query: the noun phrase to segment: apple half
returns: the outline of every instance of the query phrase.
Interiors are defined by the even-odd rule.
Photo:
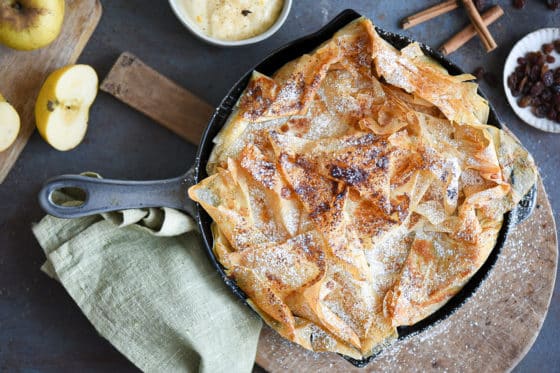
[[[20,118],[17,112],[4,98],[0,93],[0,152],[4,151],[12,145],[16,139],[18,135],[20,128]]]
[[[42,137],[54,148],[61,151],[68,151],[79,145],[85,136],[87,130],[90,108],[94,101],[98,91],[98,78],[94,69],[87,65],[71,65],[55,71],[48,77],[41,89],[35,107],[36,125]]]
[[[44,47],[49,44],[57,38],[61,31],[63,23],[65,10],[65,0],[0,0],[0,43],[17,50],[33,50]]]

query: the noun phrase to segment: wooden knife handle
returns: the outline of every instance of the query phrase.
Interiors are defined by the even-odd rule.
[[[124,52],[120,56],[101,85],[101,90],[109,93],[130,106],[143,113],[152,119],[193,144],[198,145],[211,116],[214,111],[213,107],[190,92],[159,73],[128,52]]]

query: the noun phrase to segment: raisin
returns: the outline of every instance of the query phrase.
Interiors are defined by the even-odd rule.
[[[556,84],[552,85],[550,89],[551,89],[552,92],[556,95],[560,95],[560,84]]]
[[[547,0],[547,5],[550,10],[555,10],[560,9],[560,0]]]
[[[492,87],[493,87],[497,86],[498,82],[498,79],[495,74],[494,74],[490,72],[486,72],[485,74],[484,72],[484,80]]]
[[[483,67],[478,67],[474,70],[473,74],[476,78],[476,79],[480,81],[484,77],[485,71]]]
[[[545,63],[545,59],[546,59],[545,55],[540,52],[538,52],[537,63],[537,65],[543,65]]]
[[[542,75],[542,81],[544,85],[544,86],[549,87],[553,85],[554,81],[554,76],[553,71],[549,70]]]
[[[530,91],[530,95],[534,97],[535,96],[539,96],[542,92],[544,89],[544,85],[542,82],[538,81],[532,87]]]
[[[528,78],[526,75],[521,81],[518,87],[518,91],[523,92],[528,80]]]
[[[474,2],[475,6],[479,12],[482,12],[484,9],[486,5],[486,0],[474,0]]]
[[[526,4],[526,0],[513,0],[513,4],[514,8],[519,9],[523,9]]]
[[[549,63],[554,63],[556,61],[555,57],[551,55],[547,55],[546,58],[546,62]]]
[[[547,114],[547,118],[551,120],[555,120],[557,116],[557,112],[552,108],[550,109],[549,110]]]
[[[549,54],[554,50],[554,46],[553,43],[546,43],[542,45],[542,50],[545,54]]]
[[[527,58],[530,64],[536,64],[538,56],[536,52],[531,52],[527,54]]]
[[[526,58],[522,57],[519,57],[517,60],[518,64],[521,65],[525,65],[527,62]]]
[[[548,89],[544,89],[540,96],[544,102],[550,102],[553,96],[552,92]]]
[[[535,107],[533,111],[533,114],[539,118],[543,118],[546,116],[547,112],[547,110],[545,106],[544,105],[540,105],[540,106]]]
[[[511,74],[508,78],[507,82],[508,86],[510,89],[514,89],[516,86],[518,82],[517,75],[515,74]]]
[[[522,108],[524,108],[530,106],[532,103],[532,97],[528,96],[523,96],[522,98],[518,100],[518,105]]]
[[[558,39],[553,42],[555,50],[558,53],[560,53],[560,39]]]
[[[532,81],[538,81],[541,75],[541,67],[538,65],[534,65],[536,66],[533,66],[529,75],[529,77],[531,80]]]

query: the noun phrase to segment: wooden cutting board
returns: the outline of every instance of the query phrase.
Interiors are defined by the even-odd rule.
[[[7,100],[15,107],[21,118],[21,129],[15,143],[8,149],[0,154],[0,184],[4,180],[28,141],[35,128],[34,111],[35,101],[43,82],[52,71],[60,67],[76,62],[99,22],[102,12],[102,8],[99,0],[66,0],[66,7],[64,23],[61,33],[57,39],[47,47],[34,51],[16,51],[0,45],[0,91]]]
[[[554,287],[558,256],[558,244],[553,214],[541,180],[539,177],[537,206],[531,217],[511,232],[494,267],[487,278],[468,301],[451,316],[421,333],[396,342],[385,350],[364,369],[355,368],[335,353],[313,353],[279,337],[277,333],[267,327],[263,328],[258,347],[256,362],[268,372],[309,372],[332,371],[356,372],[393,371],[453,371],[470,372],[510,370],[524,357],[535,340],[546,316]],[[213,109],[207,104],[147,66],[134,56],[126,53],[121,56],[104,82],[101,88],[144,113],[190,142],[197,144]],[[153,96],[157,96],[157,105],[153,104]]]

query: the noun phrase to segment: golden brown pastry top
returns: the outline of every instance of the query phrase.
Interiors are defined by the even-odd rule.
[[[487,124],[488,104],[480,97],[470,75],[450,76],[443,68],[422,53],[417,43],[398,51],[378,36],[369,20],[362,18],[343,28],[316,50],[285,65],[271,78],[255,72],[224,129],[219,134],[208,167],[210,176],[188,191],[192,199],[200,203],[214,220],[214,253],[245,293],[254,309],[284,337],[314,351],[336,351],[355,358],[366,357],[396,336],[396,326],[413,324],[434,312],[462,288],[487,258],[494,245],[506,211],[512,209],[535,181],[536,173],[531,157],[509,134]]]

